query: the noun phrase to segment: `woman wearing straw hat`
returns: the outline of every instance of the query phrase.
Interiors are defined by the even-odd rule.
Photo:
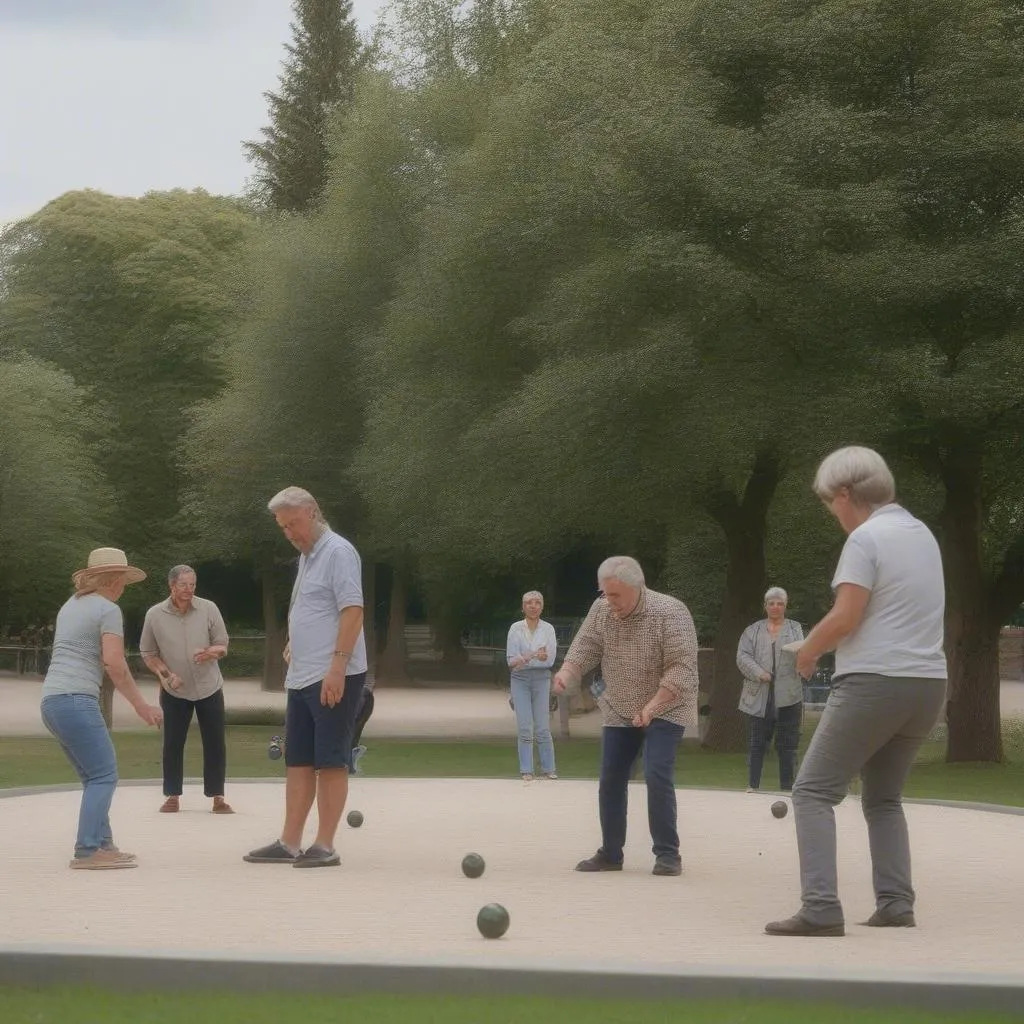
[[[90,552],[87,567],[73,574],[75,593],[60,609],[56,621],[51,661],[42,687],[41,720],[60,745],[84,785],[72,868],[92,870],[136,867],[135,856],[118,850],[114,843],[108,813],[118,780],[115,750],[101,712],[99,700],[104,670],[147,725],[160,726],[163,717],[161,708],[147,704],[135,683],[125,659],[122,612],[117,604],[127,584],[145,580],[145,573],[129,565],[125,553],[117,548],[99,548]]]

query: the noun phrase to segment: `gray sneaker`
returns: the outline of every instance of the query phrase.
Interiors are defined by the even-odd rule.
[[[340,865],[340,855],[334,850],[328,850],[323,847],[314,844],[296,858],[293,863],[294,868],[310,868],[336,866]]]
[[[353,748],[352,753],[352,760],[351,775],[360,775],[359,764],[362,757],[366,754],[367,750],[366,745],[360,745]]]
[[[297,856],[290,851],[279,839],[264,847],[254,850],[243,856],[243,860],[250,863],[279,863],[292,864],[297,860]],[[301,850],[298,856],[302,855]]]

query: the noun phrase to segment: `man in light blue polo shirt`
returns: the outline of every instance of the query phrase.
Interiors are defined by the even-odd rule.
[[[287,539],[301,552],[288,616],[286,742],[286,803],[284,828],[278,840],[243,857],[253,863],[289,863],[298,868],[339,865],[340,858],[333,844],[347,798],[354,726],[367,673],[360,557],[349,542],[331,530],[312,494],[298,487],[288,487],[267,504]],[[302,851],[303,833],[314,799],[318,809],[318,830],[314,843]]]

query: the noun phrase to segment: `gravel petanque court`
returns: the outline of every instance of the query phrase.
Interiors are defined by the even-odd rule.
[[[571,869],[599,845],[595,782],[354,779],[348,806],[365,814],[363,827],[338,830],[342,867],[301,871],[287,866],[245,864],[241,856],[279,834],[284,794],[280,782],[231,783],[229,793],[235,816],[212,816],[199,786],[188,785],[179,815],[161,815],[158,785],[121,786],[111,815],[117,843],[140,857],[137,870],[75,873],[69,869],[79,792],[50,792],[0,798],[0,831],[8,838],[0,881],[0,946],[28,948],[50,945],[192,954],[438,957],[468,964],[510,961],[614,963],[629,966],[866,971],[935,970],[1021,976],[1020,925],[1024,912],[1020,853],[1024,846],[1024,815],[908,803],[920,924],[915,930],[858,927],[873,909],[866,832],[855,797],[837,808],[842,896],[847,910],[847,937],[838,939],[785,939],[763,935],[763,924],[798,908],[798,875],[792,813],[780,820],[771,815],[772,794],[679,790],[683,877],[652,877],[643,785],[632,785],[626,870],[619,874],[585,875]],[[495,901],[509,909],[511,926],[502,940],[486,940],[475,930],[478,908]],[[487,868],[480,879],[466,879],[459,864],[470,851],[482,854]]]

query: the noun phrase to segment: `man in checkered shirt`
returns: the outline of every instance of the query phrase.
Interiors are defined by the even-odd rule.
[[[676,752],[687,723],[695,720],[698,685],[697,662],[698,642],[692,617],[685,604],[672,597],[645,588],[642,567],[632,558],[617,555],[604,561],[597,572],[602,595],[592,606],[553,681],[553,689],[560,694],[600,664],[605,688],[597,699],[603,718],[599,803],[603,846],[591,857],[578,863],[576,870],[586,872],[621,871],[626,834],[628,783],[634,763],[642,750],[648,798],[648,814],[655,859],[653,875],[681,875],[674,772]]]

